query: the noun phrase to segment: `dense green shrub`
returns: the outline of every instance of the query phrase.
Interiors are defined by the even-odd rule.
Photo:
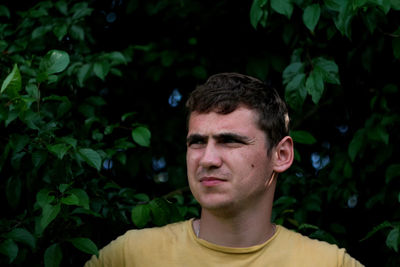
[[[398,251],[400,226],[399,191],[400,160],[396,152],[399,148],[399,86],[400,32],[399,1],[290,0],[218,1],[131,1],[41,1],[27,8],[14,4],[0,5],[0,190],[5,209],[0,221],[0,263],[18,266],[32,265],[39,266],[80,265],[105,244],[128,229],[156,226],[197,216],[199,210],[186,185],[184,156],[185,118],[182,102],[195,85],[212,73],[226,71],[244,72],[265,79],[280,91],[289,104],[293,123],[291,133],[296,143],[296,161],[293,167],[280,178],[273,217],[276,222],[303,233],[347,248],[352,255],[368,266],[397,266],[400,262]],[[169,105],[168,97],[176,102]]]

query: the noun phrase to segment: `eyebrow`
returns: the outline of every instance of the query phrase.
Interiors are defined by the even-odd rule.
[[[222,133],[215,135],[214,135],[211,137],[219,142],[229,140],[233,140],[246,144],[248,144],[252,142],[250,137],[245,136],[234,133],[226,132],[228,133]],[[199,134],[192,134],[187,137],[187,143],[190,143],[194,141],[203,141],[208,139],[208,136]]]

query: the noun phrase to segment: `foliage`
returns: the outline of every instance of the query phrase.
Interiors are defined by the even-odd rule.
[[[36,262],[38,266],[57,266],[62,262],[67,263],[69,258],[71,263],[84,259],[85,253],[75,258],[70,258],[77,250],[90,254],[98,254],[98,247],[92,240],[101,228],[90,229],[97,219],[130,226],[131,209],[133,222],[140,227],[151,224],[160,225],[183,219],[190,211],[187,203],[183,208],[183,199],[179,198],[174,206],[163,198],[157,198],[150,201],[149,194],[139,193],[133,189],[120,186],[102,171],[104,163],[113,159],[115,164],[127,165],[133,149],[139,152],[150,146],[151,135],[147,126],[135,119],[134,114],[121,114],[120,121],[112,121],[106,116],[107,100],[98,93],[97,86],[110,76],[121,76],[123,68],[131,59],[130,51],[94,51],[95,42],[86,20],[94,10],[85,2],[72,3],[43,1],[28,10],[19,13],[18,24],[3,23],[1,32],[2,48],[1,65],[2,73],[10,73],[3,80],[0,97],[1,145],[0,167],[2,180],[1,188],[5,195],[3,201],[8,207],[1,220],[0,227],[1,237],[0,252],[6,256],[1,262],[23,266],[28,262]],[[135,207],[146,207],[146,222],[141,224],[136,218],[143,220],[143,214],[136,214]],[[11,10],[2,5],[3,15],[10,17]]]
[[[398,148],[399,112],[395,99],[399,97],[399,85],[397,75],[392,70],[399,68],[399,34],[400,26],[398,18],[399,2],[392,1],[281,1],[279,5],[274,1],[262,1],[254,0],[251,8],[250,20],[253,27],[265,31],[272,37],[280,36],[291,55],[287,64],[282,70],[282,83],[287,101],[292,110],[294,121],[292,136],[297,144],[296,163],[280,188],[282,196],[276,201],[275,215],[280,223],[287,222],[299,230],[331,242],[350,248],[355,254],[365,246],[374,247],[373,251],[387,259],[387,266],[394,266],[399,264],[399,192],[398,188],[399,158],[394,152]],[[360,260],[369,265],[382,265],[382,260],[376,261],[360,253]],[[313,169],[306,168],[310,153]],[[373,235],[379,233],[381,239],[370,239]],[[322,215],[328,208],[332,216]],[[386,243],[386,247],[375,243]],[[308,226],[313,220],[313,227]]]
[[[395,266],[399,264],[400,194],[399,190],[400,160],[395,151],[399,150],[399,84],[397,76],[400,60],[399,1],[288,0],[220,1],[135,1],[60,1],[42,1],[26,9],[11,3],[0,5],[0,188],[6,208],[0,220],[0,263],[17,266],[32,265],[42,266],[81,265],[100,248],[128,229],[156,226],[197,216],[199,210],[186,185],[184,156],[185,120],[181,99],[210,74],[225,71],[237,71],[256,76],[277,87],[289,104],[292,121],[292,135],[296,144],[294,167],[280,177],[273,215],[274,221],[313,237],[337,244],[368,266],[378,265]]]

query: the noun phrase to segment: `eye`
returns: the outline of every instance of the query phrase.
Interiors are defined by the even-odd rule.
[[[199,148],[205,145],[206,143],[206,139],[201,137],[192,137],[188,138],[187,142],[187,146],[191,148]]]
[[[222,141],[221,139],[221,143],[244,143],[240,140],[236,140],[238,139],[227,137],[229,138],[224,138]]]
[[[245,144],[245,142],[239,138],[237,138],[233,136],[222,136],[219,141],[219,143],[226,144]]]

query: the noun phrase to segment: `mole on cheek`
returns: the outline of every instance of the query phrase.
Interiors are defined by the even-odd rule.
[[[251,167],[254,168],[255,167],[254,164],[251,164]]]

